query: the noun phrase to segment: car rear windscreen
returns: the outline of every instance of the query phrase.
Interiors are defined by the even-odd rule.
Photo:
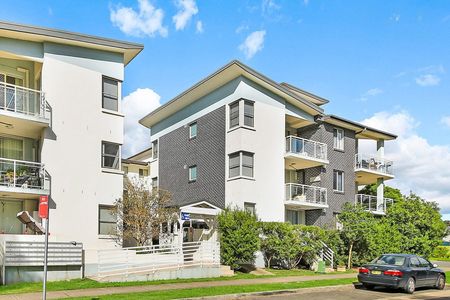
[[[392,255],[383,255],[378,258],[372,261],[371,263],[373,264],[386,265],[390,265],[403,266],[406,258],[404,256]]]

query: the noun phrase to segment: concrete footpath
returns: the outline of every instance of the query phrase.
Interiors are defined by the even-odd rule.
[[[139,286],[115,287],[88,289],[57,291],[47,292],[47,299],[56,299],[74,297],[99,296],[112,294],[135,293],[181,289],[196,288],[206,288],[226,286],[252,285],[259,284],[299,282],[315,280],[332,279],[355,278],[356,281],[356,274],[345,274],[316,275],[308,276],[269,277],[258,278],[254,279],[243,279],[215,281],[183,283],[177,283],[153,285]],[[4,295],[0,295],[0,300],[38,300],[42,299],[42,292],[37,293],[31,293]]]

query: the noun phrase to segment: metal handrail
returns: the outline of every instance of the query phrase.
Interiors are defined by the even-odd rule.
[[[292,183],[285,184],[286,192],[286,201],[296,201],[308,203],[314,203],[316,204],[327,205],[327,189],[322,187],[312,186],[300,184]]]
[[[19,160],[10,159],[4,158],[0,158],[0,186],[17,187],[22,188],[41,189],[45,189],[45,180],[46,176],[44,164],[42,163]]]
[[[292,153],[309,157],[323,160],[327,160],[327,145],[323,143],[294,136],[286,136],[286,153]]]
[[[199,242],[190,242],[181,244],[177,244],[135,247],[131,247],[119,249],[107,249],[98,251],[98,277],[104,277],[120,275],[128,276],[128,275],[176,269],[195,266],[220,266],[220,246],[218,242],[204,241]]]
[[[355,155],[355,169],[364,169],[381,173],[390,174],[388,175],[393,175],[393,161],[382,158],[375,155],[363,154],[359,153]]]
[[[47,106],[45,99],[45,94],[41,91],[32,89],[3,82],[0,82],[0,111],[3,110],[28,115],[32,115],[37,116],[41,118],[47,119],[45,113]]]
[[[378,205],[377,196],[372,195],[360,194],[356,194],[355,197],[355,205],[360,205],[366,210],[372,212],[381,212],[385,213],[387,210],[388,205],[392,205],[393,203],[393,199],[389,198],[383,198],[383,203]]]

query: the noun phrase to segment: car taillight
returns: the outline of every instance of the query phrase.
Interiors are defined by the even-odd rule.
[[[397,277],[401,277],[403,276],[403,272],[402,272],[398,270],[385,270],[383,274],[385,275]]]
[[[369,269],[362,267],[360,268],[359,269],[359,273],[364,274],[368,274],[369,273]]]

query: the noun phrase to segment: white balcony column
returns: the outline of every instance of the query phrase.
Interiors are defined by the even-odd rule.
[[[377,155],[379,159],[384,159],[384,140],[377,140]]]
[[[377,198],[376,196],[377,207],[376,205],[377,210],[381,210],[384,205],[384,179],[382,178],[378,178],[377,181]]]

